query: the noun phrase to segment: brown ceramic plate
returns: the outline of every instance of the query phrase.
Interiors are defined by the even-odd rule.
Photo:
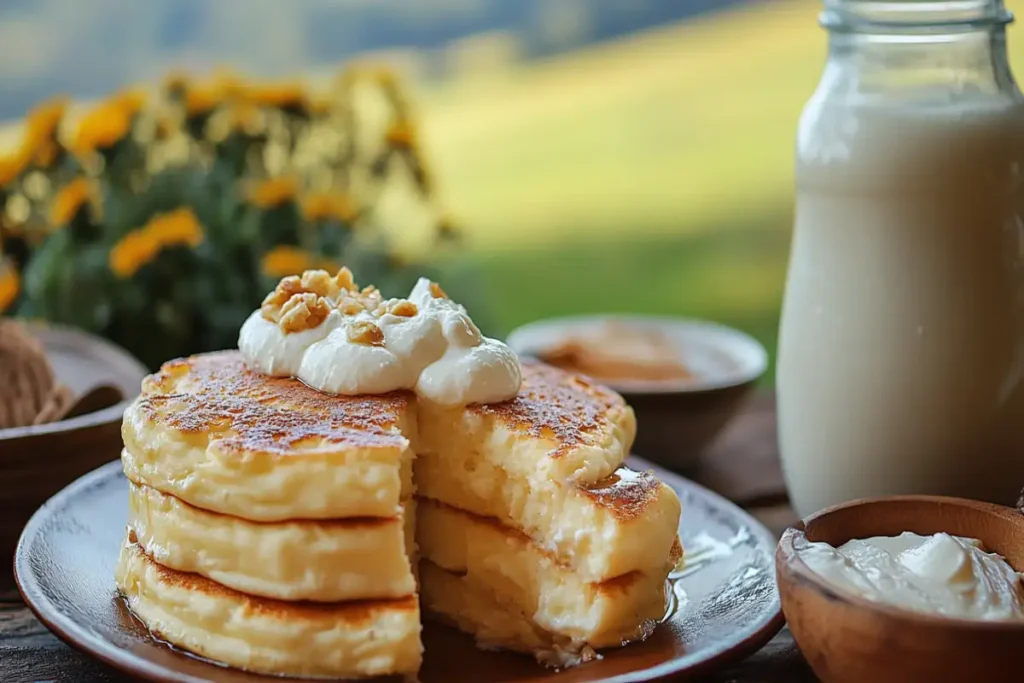
[[[76,398],[97,386],[106,386],[113,394],[113,398],[94,405],[89,412],[67,419],[42,425],[0,429],[0,536],[0,575],[9,574],[10,563],[19,534],[33,512],[57,491],[104,463],[117,458],[121,447],[120,427],[122,415],[128,401],[138,394],[146,368],[125,350],[101,338],[76,329],[43,323],[29,323],[29,329],[42,343],[58,380],[69,387]]]
[[[561,672],[545,670],[521,655],[477,651],[469,638],[440,625],[428,624],[424,635],[426,654],[420,680],[426,683],[472,680],[476,683],[520,683],[546,681],[561,683],[635,683],[653,681],[677,674],[703,672],[714,665],[744,657],[765,644],[783,625],[774,577],[773,556],[775,540],[765,528],[730,502],[674,474],[653,469],[681,495],[684,513],[680,531],[689,561],[687,568],[672,579],[675,604],[669,617],[646,642],[604,653],[603,659]],[[41,621],[68,643],[122,671],[144,680],[176,683],[280,681],[284,680],[223,668],[185,654],[158,642],[132,617],[114,591],[113,573],[126,522],[127,483],[118,463],[110,463],[85,476],[48,501],[30,520],[18,545],[15,569],[22,596]],[[652,468],[642,459],[629,462],[636,469]]]

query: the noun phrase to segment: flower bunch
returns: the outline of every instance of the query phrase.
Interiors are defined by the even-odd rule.
[[[386,289],[403,290],[438,257],[443,245],[458,240],[458,231],[438,209],[409,106],[393,73],[377,69],[351,68],[330,87],[315,91],[298,82],[260,83],[222,72],[202,79],[171,73],[158,89],[128,88],[81,112],[62,98],[43,103],[27,114],[19,146],[0,154],[0,314],[29,315],[84,327],[120,343],[152,367],[172,356],[234,346],[240,324],[279,278],[313,268],[338,269],[343,263]],[[383,202],[380,197],[406,192],[401,202]],[[389,212],[387,205],[401,205],[405,214]],[[427,229],[427,239],[407,233]]]

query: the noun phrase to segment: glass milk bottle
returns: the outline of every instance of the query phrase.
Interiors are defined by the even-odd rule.
[[[1024,483],[1024,232],[1021,164],[1024,160],[1024,108],[1007,61],[1005,30],[1011,19],[1000,1],[826,0],[822,21],[829,34],[828,55],[821,82],[803,112],[798,130],[795,225],[782,315],[777,382],[781,455],[790,497],[802,516],[828,505],[859,497],[904,493],[948,494],[1012,504]]]

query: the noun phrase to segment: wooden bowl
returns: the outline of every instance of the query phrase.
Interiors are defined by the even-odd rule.
[[[896,496],[850,502],[823,510],[783,534],[776,551],[776,574],[783,610],[794,639],[817,676],[826,683],[886,683],[1007,681],[1024,679],[1024,622],[986,622],[918,613],[876,603],[834,587],[805,564],[798,551],[810,541],[840,545],[852,539],[896,535],[907,530],[924,536],[940,532],[980,539],[988,550],[1000,554],[1018,571],[1024,570],[1024,515],[1015,509],[969,500],[931,496]]]
[[[54,423],[0,430],[0,575],[8,574],[17,541],[22,529],[34,511],[54,494],[84,474],[119,456],[121,448],[121,420],[125,407],[139,393],[142,379],[149,371],[123,349],[100,338],[76,329],[33,322],[27,327],[43,344],[58,380],[66,385],[78,396],[94,386],[111,385],[119,390],[119,402],[96,411]]]
[[[680,360],[694,371],[694,377],[683,380],[663,381],[598,381],[619,392],[634,409],[638,424],[635,450],[646,458],[677,471],[684,471],[694,466],[699,456],[736,414],[744,401],[767,368],[767,353],[761,344],[744,332],[712,322],[674,317],[610,314],[554,318],[531,323],[515,330],[508,337],[508,344],[521,356],[542,357],[545,350],[554,347],[568,336],[581,336],[610,322],[654,330],[664,335],[678,349]]]

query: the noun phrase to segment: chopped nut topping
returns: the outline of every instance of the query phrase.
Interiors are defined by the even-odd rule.
[[[301,293],[305,291],[299,277],[295,276],[290,276],[282,279],[274,290],[268,294],[262,303],[261,308],[261,312],[263,317],[268,320],[275,323],[279,322],[282,307],[291,299],[293,295]]]
[[[324,270],[307,270],[302,275],[301,280],[301,284],[305,291],[312,292],[319,296],[324,297],[333,298],[338,295],[338,288],[334,279]]]
[[[338,309],[343,315],[356,315],[366,309],[362,301],[355,297],[351,296],[345,296],[339,300]]]
[[[375,324],[369,321],[358,321],[348,328],[347,332],[347,336],[350,341],[357,344],[380,346],[384,346],[384,336],[382,330]]]
[[[360,299],[364,307],[368,310],[373,310],[380,306],[383,301],[383,298],[379,291],[373,286],[370,286],[363,289],[359,296]]]
[[[338,272],[334,279],[336,284],[340,290],[357,291],[358,288],[354,281],[353,275],[349,268],[343,266]]]
[[[330,305],[326,299],[312,292],[304,292],[293,296],[281,307],[279,325],[281,329],[285,334],[313,329],[322,324],[330,313],[331,309]]]
[[[406,300],[399,300],[393,301],[387,306],[386,312],[399,317],[413,317],[418,314],[418,307],[413,302]]]
[[[430,292],[434,298],[440,298],[447,299],[448,297],[442,288],[435,282],[430,282]]]

